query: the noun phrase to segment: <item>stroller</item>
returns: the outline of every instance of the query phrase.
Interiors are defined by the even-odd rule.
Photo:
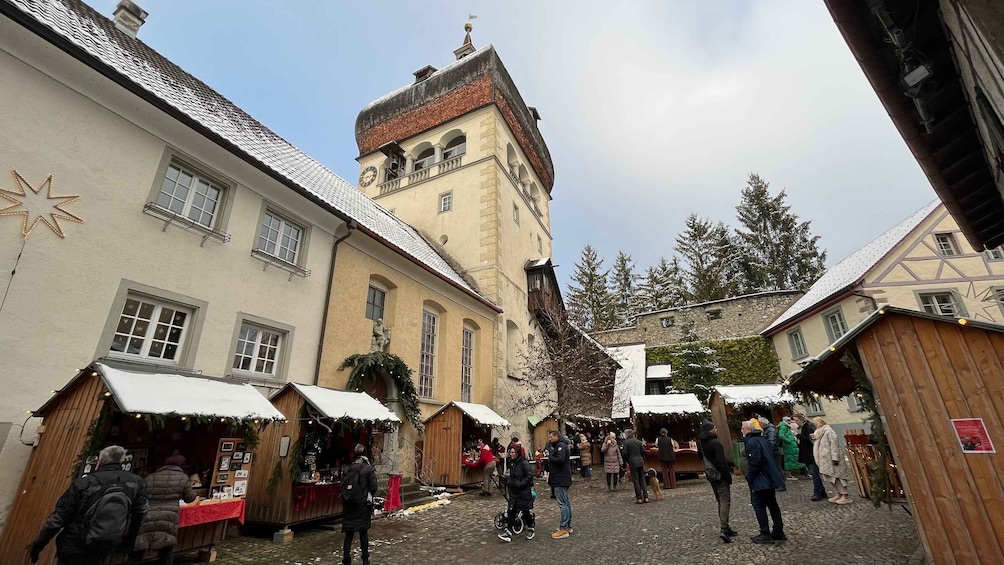
[[[507,488],[507,477],[502,475],[493,475],[491,479],[494,484],[499,488],[506,503],[506,508],[498,512],[494,518],[494,525],[497,530],[505,530],[508,524],[508,520],[509,502]],[[533,502],[531,502],[530,509],[524,510],[516,510],[517,514],[512,531],[513,534],[518,535],[522,533],[525,528],[533,528],[535,525],[535,517],[532,510]],[[536,497],[535,491],[532,492],[534,501]]]

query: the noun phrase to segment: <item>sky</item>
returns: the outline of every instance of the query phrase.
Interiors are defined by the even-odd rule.
[[[474,14],[474,45],[493,44],[528,105],[536,107],[543,118],[539,125],[554,162],[555,182],[551,195],[553,254],[561,281],[566,283],[585,244],[593,244],[609,268],[620,249],[633,256],[638,272],[673,253],[674,240],[689,213],[734,225],[740,191],[753,171],[769,182],[773,191],[785,189],[793,212],[810,221],[831,266],[935,198],[933,191],[875,95],[820,0],[768,1],[639,1],[547,0],[388,2],[221,0],[136,0],[150,14],[138,37],[240,106],[269,127],[355,185],[359,172],[353,126],[359,110],[371,101],[414,80],[412,73],[428,64],[441,68],[451,62],[464,37],[463,24]],[[86,0],[110,17],[116,0]]]

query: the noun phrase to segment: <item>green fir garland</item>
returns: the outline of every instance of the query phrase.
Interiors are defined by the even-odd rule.
[[[891,492],[887,456],[889,449],[888,441],[881,418],[878,411],[873,386],[856,359],[849,353],[845,353],[840,362],[849,369],[858,386],[858,392],[864,408],[869,411],[870,415],[867,419],[871,424],[871,432],[870,437],[875,453],[875,460],[867,462],[871,486],[870,497],[873,504],[877,509],[885,502],[891,509],[893,501]]]
[[[406,419],[420,432],[423,428],[417,393],[412,377],[413,372],[400,357],[393,354],[378,351],[365,354],[356,354],[346,358],[340,366],[339,370],[351,369],[346,388],[353,391],[362,391],[366,382],[370,381],[379,377],[389,377],[397,387],[398,395],[403,407]]]

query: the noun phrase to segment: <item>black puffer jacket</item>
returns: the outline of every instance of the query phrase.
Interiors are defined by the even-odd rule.
[[[358,467],[360,484],[370,496],[367,500],[361,503],[354,504],[344,500],[342,532],[356,532],[368,530],[371,526],[373,510],[371,498],[377,491],[377,482],[375,470],[365,456],[360,456],[352,465]]]
[[[548,443],[547,447],[548,457],[548,465],[549,471],[548,484],[553,487],[563,487],[567,488],[571,486],[571,481],[570,448],[569,441],[565,438],[560,438],[553,443]]]
[[[807,465],[816,465],[813,452],[813,442],[811,435],[815,430],[814,424],[806,420],[799,429],[797,436],[798,444],[798,462]]]
[[[523,509],[528,509],[532,507],[533,499],[532,495],[533,481],[533,470],[527,460],[523,458],[522,454],[518,454],[516,459],[512,461],[509,473],[508,483],[508,493],[514,508]]]
[[[708,431],[700,434],[699,454],[702,458],[707,458],[719,472],[722,478],[720,481],[708,481],[714,484],[723,482],[727,484],[732,484],[732,465],[726,457],[724,449],[716,434]]]
[[[135,550],[154,550],[174,546],[177,542],[179,515],[179,499],[189,503],[195,500],[196,496],[190,485],[190,479],[179,466],[164,466],[146,478],[145,485],[150,508],[144,519],[135,544]]]

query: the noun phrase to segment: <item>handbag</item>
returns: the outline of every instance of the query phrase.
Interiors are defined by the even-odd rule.
[[[715,482],[720,481],[722,478],[720,471],[711,463],[707,457],[703,457],[705,474],[706,478],[710,481]]]

